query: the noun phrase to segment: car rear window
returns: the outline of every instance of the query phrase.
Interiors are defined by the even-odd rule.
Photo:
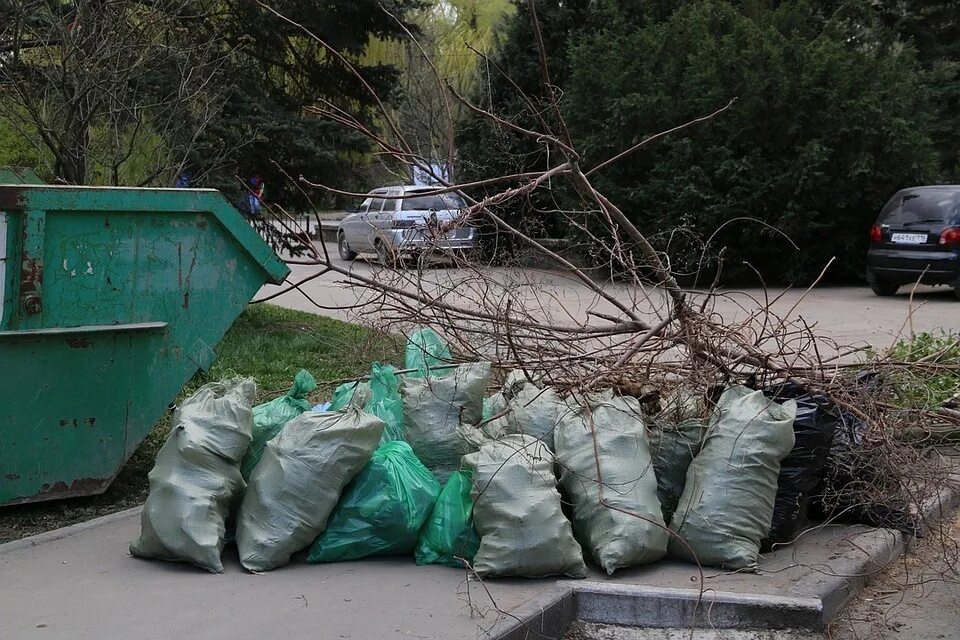
[[[881,212],[878,223],[896,225],[929,223],[933,224],[940,223],[944,224],[951,223],[957,219],[960,208],[960,190],[954,189],[926,189],[899,193],[890,200]]]
[[[463,200],[455,194],[449,193],[445,194],[428,195],[405,198],[403,202],[403,209],[415,211],[424,210],[435,210],[458,209],[464,206]]]

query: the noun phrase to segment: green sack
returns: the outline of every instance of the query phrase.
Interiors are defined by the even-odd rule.
[[[404,440],[403,405],[399,390],[399,380],[392,365],[376,363],[372,365],[370,384],[370,399],[363,410],[377,416],[385,422],[386,426],[383,437],[384,441]]]
[[[246,486],[238,466],[250,443],[253,424],[251,405],[257,388],[252,380],[237,380],[205,385],[179,405],[173,416],[171,431],[156,458],[155,465],[149,474],[149,494],[141,514],[142,533],[128,548],[134,556],[172,561],[186,561],[212,572],[222,573],[221,553],[224,545],[227,518],[231,508],[242,495]]]
[[[461,557],[471,564],[481,541],[474,527],[471,472],[460,470],[451,474],[420,533],[415,553],[417,565],[439,564],[459,568],[464,567]]]
[[[324,531],[313,543],[307,558],[308,562],[330,562],[352,560],[374,555],[386,555],[412,552],[417,542],[417,536],[440,492],[440,485],[431,473],[417,458],[408,444],[401,441],[389,441],[381,444],[374,453],[370,461],[345,490]]]
[[[658,485],[657,492],[665,522],[670,523],[684,489],[687,471],[694,457],[699,453],[706,431],[704,420],[692,418],[674,425],[660,420],[654,420],[654,426],[650,430],[650,439],[653,463]]]
[[[573,504],[574,530],[582,544],[591,551],[595,560],[609,575],[622,568],[655,562],[666,556],[669,536],[657,497],[657,485],[640,403],[632,397],[617,397],[565,415],[560,421],[555,434],[557,460],[561,469],[560,485]]]
[[[564,516],[553,468],[554,456],[543,443],[528,435],[508,435],[499,440],[483,445],[479,451],[463,457],[463,466],[472,471],[475,526],[481,540],[472,568],[482,577],[511,576],[537,578],[555,575],[583,578],[586,574],[581,548],[574,538],[570,522]]]
[[[335,389],[328,411],[340,411],[345,409],[349,406],[360,408],[364,407],[371,396],[370,383],[366,382],[353,381],[341,384]]]
[[[711,417],[703,446],[688,468],[684,490],[670,526],[686,544],[676,537],[670,537],[669,553],[688,560],[730,569],[755,569],[759,555],[760,543],[771,527],[781,461],[793,448],[795,439],[793,427],[797,406],[794,400],[779,404],[765,397],[763,393],[737,385],[722,394]]]
[[[384,424],[381,419],[351,407],[341,412],[305,412],[288,422],[275,439],[267,443],[261,461],[253,471],[238,515],[236,540],[241,563],[249,572],[266,571],[286,564],[292,555],[308,546],[323,531],[345,488],[368,463],[382,436]]]
[[[446,343],[436,332],[429,328],[425,328],[417,331],[409,336],[407,343],[405,357],[405,368],[414,370],[406,375],[413,378],[422,378],[431,375],[444,375],[450,370],[446,367],[431,372],[431,368],[452,364],[453,359],[450,350]]]
[[[313,376],[307,370],[300,370],[295,376],[293,386],[286,394],[268,402],[253,407],[253,437],[248,450],[241,463],[240,469],[244,480],[248,480],[253,469],[260,460],[264,446],[275,437],[289,420],[310,409],[311,405],[306,399],[309,393],[316,389],[317,384]]]

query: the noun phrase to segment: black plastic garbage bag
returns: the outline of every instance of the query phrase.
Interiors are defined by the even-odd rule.
[[[858,417],[846,411],[837,410],[836,430],[827,459],[823,481],[812,493],[809,512],[812,518],[847,524],[856,524],[895,529],[906,535],[917,536],[921,534],[920,525],[916,517],[911,514],[907,497],[898,497],[899,491],[888,484],[889,462],[886,457],[886,451],[866,441],[865,436],[867,425]]]
[[[782,461],[771,529],[761,548],[769,549],[772,544],[791,542],[807,520],[807,510],[811,495],[823,480],[835,432],[840,421],[838,409],[823,395],[810,392],[795,383],[785,383],[764,389],[765,396],[779,402],[791,399],[797,402],[797,414],[793,424],[795,444],[789,455]]]
[[[889,465],[884,450],[868,442],[865,437],[867,426],[859,417],[837,406],[823,395],[809,392],[800,386],[790,382],[765,389],[765,395],[778,400],[795,399],[798,404],[798,414],[794,424],[796,445],[790,455],[782,462],[772,528],[764,547],[768,549],[772,543],[784,543],[794,539],[809,515],[812,519],[896,529],[907,535],[918,535],[919,527],[916,518],[910,514],[907,498],[899,496],[896,487],[888,487]],[[863,372],[853,382],[862,396],[869,397],[876,388],[880,377],[874,372]]]

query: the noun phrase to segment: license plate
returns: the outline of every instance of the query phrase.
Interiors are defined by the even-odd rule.
[[[890,236],[893,243],[904,244],[923,244],[927,242],[928,235],[924,233],[894,233]]]

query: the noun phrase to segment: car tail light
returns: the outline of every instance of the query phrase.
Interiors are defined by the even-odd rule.
[[[940,235],[939,244],[950,246],[956,246],[960,245],[960,227],[952,227],[944,230]]]
[[[883,233],[882,228],[878,225],[873,225],[870,232],[870,239],[871,243],[877,244],[882,242],[883,238]]]

